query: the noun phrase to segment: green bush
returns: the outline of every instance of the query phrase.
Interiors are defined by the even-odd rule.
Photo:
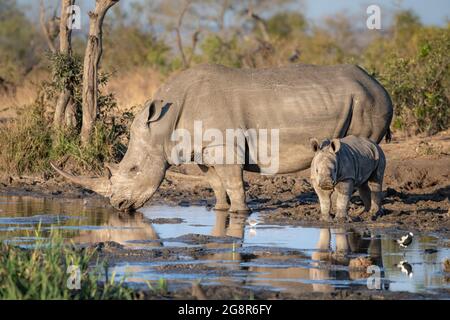
[[[235,37],[229,40],[225,40],[217,35],[209,35],[202,41],[201,48],[207,62],[221,64],[226,66],[238,68],[242,66],[241,59],[242,56],[239,50],[239,46],[238,39]]]
[[[294,35],[298,35],[300,33],[305,31],[307,27],[307,21],[305,17],[301,14],[293,12],[282,12],[277,14],[270,18],[267,22],[267,27],[269,34],[278,37],[284,38],[288,38]]]
[[[391,95],[394,105],[395,114],[394,127],[403,130],[407,130],[414,134],[421,133],[433,134],[448,128],[449,124],[449,112],[450,104],[448,87],[450,82],[449,68],[450,64],[450,29],[423,28],[418,34],[415,48],[409,56],[399,55],[395,51],[389,54],[387,59],[383,60],[384,66],[376,74]]]
[[[131,299],[135,297],[132,289],[124,286],[124,279],[117,284],[113,276],[106,281],[102,281],[105,277],[105,265],[95,260],[94,255],[95,251],[87,249],[83,250],[77,249],[72,245],[66,244],[60,234],[51,231],[49,240],[41,240],[38,230],[36,235],[37,241],[33,249],[22,249],[17,247],[0,244],[0,299],[25,300],[60,300],[72,299],[76,300],[97,299]],[[67,285],[70,275],[66,270],[71,264],[80,268],[80,289],[69,289]]]
[[[100,174],[104,162],[113,162],[121,160],[125,153],[128,139],[128,129],[134,115],[128,112],[118,115],[118,121],[113,114],[117,111],[107,108],[112,102],[102,104],[101,115],[101,121],[96,121],[90,142],[86,145],[81,145],[78,129],[68,130],[55,130],[52,126],[52,122],[45,113],[45,104],[41,101],[44,99],[39,99],[34,104],[23,109],[17,119],[0,127],[0,170],[11,174],[38,173],[50,170],[49,164],[51,160],[71,159],[72,166],[79,171],[94,171]]]
[[[45,119],[43,109],[37,106],[33,106],[28,109],[23,110],[22,113],[16,121],[0,127],[0,150],[3,150],[0,154],[0,166],[2,171],[12,173],[34,172],[43,170],[46,166],[46,161],[49,157],[52,143],[51,133],[47,129],[47,123]]]
[[[29,72],[32,67],[36,65],[39,60],[39,54],[37,48],[37,41],[38,33],[33,24],[20,9],[19,5],[14,0],[0,0],[0,76],[8,81],[18,82],[25,73]]]

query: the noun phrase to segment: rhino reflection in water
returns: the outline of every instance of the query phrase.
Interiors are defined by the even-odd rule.
[[[366,137],[378,143],[388,134],[393,112],[391,100],[385,89],[373,78],[360,68],[352,65],[322,66],[303,65],[263,69],[232,69],[217,65],[201,65],[179,73],[170,78],[136,116],[130,130],[130,140],[126,154],[120,164],[107,166],[108,176],[99,178],[77,177],[67,173],[54,166],[55,170],[68,179],[109,198],[112,205],[119,210],[131,210],[140,208],[152,197],[164,178],[166,170],[171,166],[177,164],[171,153],[178,144],[172,138],[173,133],[183,129],[193,135],[195,122],[201,121],[204,130],[212,129],[226,137],[226,130],[278,130],[279,144],[277,174],[290,174],[309,168],[314,154],[309,148],[309,138],[338,138],[350,135]],[[198,165],[204,171],[216,197],[216,209],[235,211],[247,211],[243,179],[243,170],[267,174],[269,165],[256,159],[256,163],[246,162],[242,164],[231,163],[217,164],[205,162]],[[249,154],[251,143],[246,139],[246,159]],[[203,159],[210,151],[204,145],[200,152],[204,154]],[[187,161],[195,159],[193,151],[190,158],[186,156]],[[234,140],[229,147],[236,148]],[[228,146],[218,145],[223,148]]]
[[[131,215],[110,214],[106,223],[105,223],[99,227],[105,227],[97,230],[85,230],[80,232],[79,235],[72,239],[77,243],[95,243],[112,241],[127,246],[131,244],[127,241],[143,241],[154,240],[154,242],[146,243],[147,246],[151,246],[158,247],[162,246],[162,243],[158,241],[159,237],[151,223],[145,220],[142,214],[136,214]]]

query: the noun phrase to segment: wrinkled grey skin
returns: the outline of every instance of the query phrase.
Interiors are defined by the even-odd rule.
[[[311,182],[319,198],[322,217],[323,221],[330,221],[331,199],[332,192],[336,192],[336,218],[340,220],[347,220],[347,210],[349,201],[355,189],[358,189],[361,198],[364,204],[364,210],[372,213],[376,215],[382,213],[382,186],[386,161],[385,156],[381,148],[375,143],[366,138],[350,136],[341,139],[325,140],[320,144],[317,139],[311,139],[311,147],[315,154],[311,166]]]
[[[131,138],[125,158],[117,165],[108,167],[108,176],[100,178],[76,177],[55,168],[60,174],[73,181],[110,198],[112,205],[121,210],[139,209],[152,196],[164,178],[166,169],[172,165],[171,152],[176,142],[170,140],[174,129],[187,129],[193,135],[194,120],[203,121],[203,129],[216,128],[225,134],[225,129],[280,129],[279,174],[294,173],[308,168],[314,155],[310,148],[310,138],[343,137],[350,134],[366,137],[379,143],[388,131],[392,116],[392,104],[388,94],[380,84],[359,67],[350,65],[323,66],[302,65],[268,69],[232,69],[217,65],[200,65],[172,76],[155,94],[153,101],[146,103],[142,111],[138,113],[131,127]],[[247,211],[243,179],[243,170],[264,173],[265,167],[259,163],[255,165],[211,165],[207,163],[200,165],[216,195],[216,210]]]

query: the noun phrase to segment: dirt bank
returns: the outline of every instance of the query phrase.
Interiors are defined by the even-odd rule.
[[[412,230],[431,230],[446,233],[450,232],[450,213],[449,208],[450,186],[450,135],[446,132],[437,136],[426,138],[404,138],[382,145],[388,160],[384,186],[385,194],[384,204],[385,214],[375,220],[368,214],[358,215],[357,211],[362,207],[358,194],[353,195],[350,212],[355,227],[369,226],[383,228],[398,228]],[[260,211],[266,222],[281,224],[295,224],[319,226],[324,224],[319,221],[319,208],[317,198],[309,182],[309,169],[296,175],[271,177],[265,177],[255,174],[245,174],[248,201],[252,209]],[[12,177],[4,174],[0,181],[0,193],[8,194],[72,198],[99,197],[93,193],[70,184],[59,177],[40,177],[32,176]],[[178,175],[167,177],[151,202],[185,206],[194,205],[204,205],[212,207],[214,203],[213,191],[203,179],[191,179]],[[194,166],[178,167],[174,170],[191,175],[200,175],[199,170]]]

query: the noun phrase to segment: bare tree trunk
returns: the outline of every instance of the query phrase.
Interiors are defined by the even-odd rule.
[[[186,13],[191,3],[191,0],[186,0],[183,7],[178,19],[177,25],[175,29],[176,32],[177,44],[182,60],[183,65],[184,69],[189,67],[188,61],[185,54],[181,35],[181,29],[184,16]]]
[[[255,13],[254,12],[252,7],[250,7],[247,11],[248,16],[256,21],[256,23],[260,30],[263,37],[264,41],[269,42],[270,42],[270,37],[267,28],[267,24],[265,20]]]
[[[186,0],[183,8],[179,15],[177,25],[175,29],[177,41],[177,45],[179,50],[183,65],[183,68],[186,69],[190,67],[199,38],[200,33],[201,31],[199,27],[192,35],[192,50],[188,58],[185,52],[181,35],[181,30],[184,17],[188,10],[193,0]]]
[[[59,29],[59,33],[60,47],[59,49],[60,53],[71,57],[72,52],[71,43],[71,38],[72,30],[68,28],[68,19],[71,18],[71,12],[68,12],[68,8],[74,4],[75,0],[61,0],[61,15]],[[72,100],[72,93],[70,89],[66,87],[61,91],[57,101],[54,116],[54,124],[55,128],[59,128],[63,126],[64,122],[68,125],[73,126],[72,120],[70,124],[64,119],[68,117],[71,118],[70,113],[75,114],[75,106]]]
[[[102,26],[104,18],[109,8],[115,4],[120,0],[96,0],[96,3],[94,11],[89,12],[90,24],[88,40],[84,60],[83,78],[82,101],[82,110],[83,114],[81,134],[81,140],[83,144],[86,144],[89,140],[98,112],[97,107],[98,83],[98,70],[102,52]]]
[[[221,6],[218,19],[219,33],[223,35],[225,28],[225,16],[230,6],[229,0],[223,0],[221,4]]]
[[[40,23],[43,34],[49,48],[52,53],[56,53],[56,49],[51,36],[47,26],[45,15],[45,8],[43,0],[40,0]]]

